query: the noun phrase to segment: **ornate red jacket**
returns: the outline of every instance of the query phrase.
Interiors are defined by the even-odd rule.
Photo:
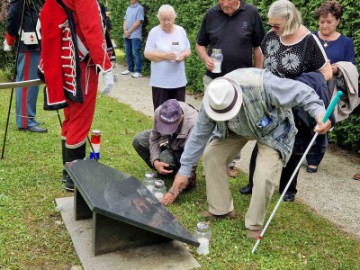
[[[104,29],[100,13],[100,9],[96,0],[47,0],[40,14],[42,37],[42,43],[41,58],[39,66],[40,73],[42,73],[47,86],[45,93],[45,100],[44,109],[49,110],[61,109],[67,107],[65,97],[78,102],[83,102],[83,90],[85,86],[81,84],[81,73],[86,71],[80,69],[80,61],[86,61],[87,66],[94,65],[104,72],[111,70],[112,66],[106,50],[106,44],[104,36]]]

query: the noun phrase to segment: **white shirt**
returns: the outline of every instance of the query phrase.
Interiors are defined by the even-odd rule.
[[[185,71],[185,61],[178,62],[174,62],[166,60],[155,62],[152,61],[151,64],[150,85],[153,87],[166,88],[176,88],[186,86],[187,83]],[[153,28],[152,28],[148,36],[145,47],[145,52],[156,51],[166,52],[170,51],[171,46],[173,42],[179,42],[180,52],[182,52],[186,50],[190,50],[190,43],[187,37],[186,32],[182,26],[174,25],[175,30],[171,33],[167,33],[163,31],[159,25]]]

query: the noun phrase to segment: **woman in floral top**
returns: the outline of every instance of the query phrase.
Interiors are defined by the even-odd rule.
[[[320,71],[324,76],[325,80],[330,80],[332,76],[331,66],[327,58],[326,54],[319,41],[302,23],[301,14],[291,2],[286,0],[278,0],[271,5],[268,12],[268,25],[272,28],[265,36],[261,45],[261,49],[263,56],[263,63],[264,67],[279,77],[288,78],[295,78],[305,72]],[[293,154],[287,165],[283,170],[280,183],[279,191],[282,193],[298,163],[302,156]],[[251,176],[255,168],[257,150],[255,146],[251,159],[249,171],[250,178],[250,182],[247,186],[240,189],[240,193],[244,194],[248,194],[252,192],[252,181]],[[294,201],[296,192],[297,174],[284,197],[284,201]]]
[[[264,37],[261,47],[262,53],[264,57],[264,67],[279,77],[294,78],[305,72],[317,71],[318,70],[324,74],[326,81],[332,77],[331,72],[331,67],[328,61],[326,54],[319,41],[305,26],[301,24],[302,20],[299,12],[291,2],[286,0],[280,0],[273,3],[270,7],[268,14],[268,25],[271,26],[271,30]],[[305,44],[306,48],[304,52]]]

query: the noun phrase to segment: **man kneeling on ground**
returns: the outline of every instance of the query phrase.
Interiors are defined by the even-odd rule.
[[[181,166],[174,180],[172,193],[167,192],[161,202],[165,205],[172,203],[176,197],[187,185],[187,179],[191,172],[191,165],[197,162],[216,126],[218,131],[217,138],[212,140],[206,148],[203,156],[206,181],[207,198],[209,210],[202,213],[204,217],[212,219],[217,218],[235,218],[236,214],[227,178],[226,165],[231,162],[249,140],[256,140],[259,151],[256,162],[256,167],[254,175],[254,184],[252,196],[245,220],[246,233],[248,238],[257,239],[263,227],[266,212],[266,208],[279,181],[282,168],[288,160],[292,152],[296,131],[291,108],[297,106],[303,107],[317,122],[316,132],[325,133],[331,126],[329,119],[325,124],[321,122],[326,111],[323,103],[313,89],[299,81],[277,77],[268,71],[254,68],[243,68],[231,72],[212,81],[206,90],[197,121],[187,142],[181,160]]]
[[[154,121],[154,126],[152,130],[148,130],[140,133],[133,139],[133,146],[139,155],[147,164],[151,169],[155,169],[159,175],[175,175],[180,167],[180,159],[183,152],[185,143],[196,121],[198,115],[198,111],[190,105],[176,100],[177,99],[170,99],[165,102],[155,110]],[[197,163],[191,166],[189,177],[186,178],[186,189],[193,189],[196,185],[196,173]],[[169,192],[173,192],[171,188]]]

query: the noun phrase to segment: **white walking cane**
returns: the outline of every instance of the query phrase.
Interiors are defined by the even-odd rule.
[[[282,200],[294,178],[301,165],[307,154],[311,148],[318,135],[318,132],[316,132],[309,144],[297,166],[282,193],[281,196],[276,205],[267,222],[258,238],[252,250],[253,254],[256,250],[266,231],[278,208],[279,207]],[[343,93],[342,91],[338,91],[336,95],[331,102],[328,108],[322,121],[324,123],[326,122],[334,110],[341,97]]]

